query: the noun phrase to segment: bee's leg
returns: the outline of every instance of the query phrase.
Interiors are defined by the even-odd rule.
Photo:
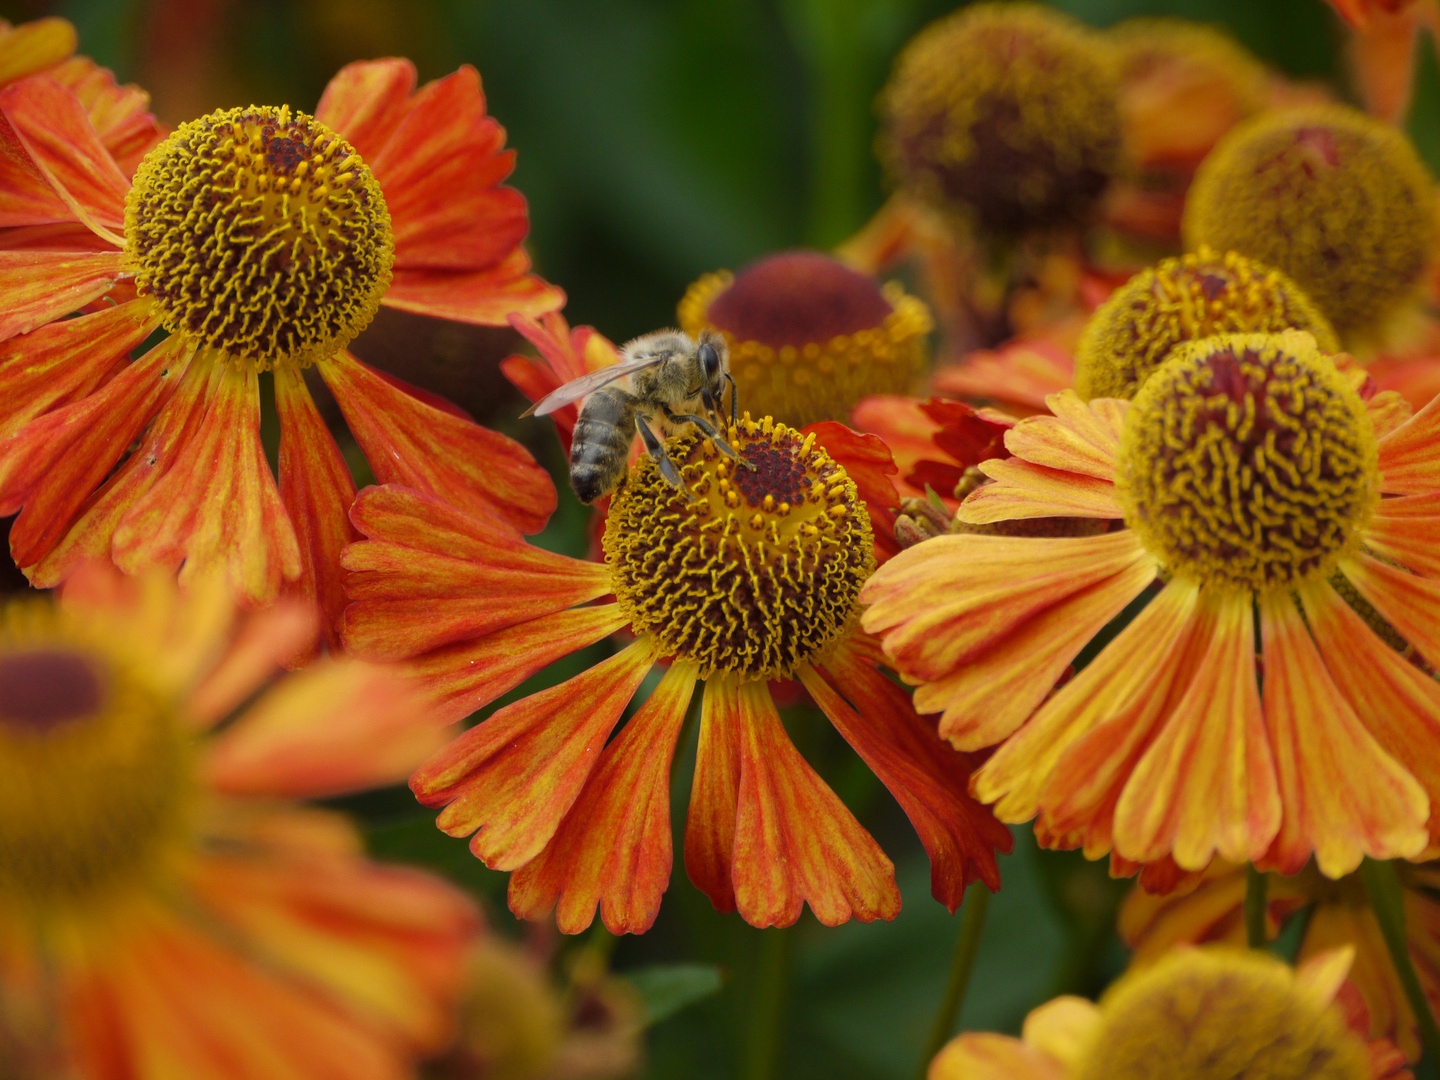
[[[635,418],[636,427],[641,436],[646,451],[655,463],[663,478],[675,488],[683,490],[684,486],[680,474],[666,452],[665,444],[657,437],[642,417],[637,414]]]
[[[729,382],[731,391],[730,414],[730,423],[733,427],[738,421],[738,416],[737,412],[738,404],[738,386],[732,375],[727,371],[723,377]]]
[[[667,406],[662,406],[667,421],[677,426],[688,422],[694,424],[724,453],[733,460],[748,465],[737,451],[730,446],[721,433],[709,420],[697,414],[679,414],[672,412]]]

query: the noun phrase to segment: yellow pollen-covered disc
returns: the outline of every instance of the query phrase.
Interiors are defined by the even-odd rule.
[[[1339,1010],[1299,983],[1293,971],[1277,958],[1251,951],[1213,948],[1179,950],[1144,970],[1127,974],[1101,1001],[1100,1017],[1076,1063],[1073,1080],[1153,1080],[1163,1077],[1179,1080],[1366,1080],[1370,1074],[1362,1041],[1346,1028]]]
[[[699,664],[703,678],[720,672],[754,680],[785,677],[833,643],[853,616],[860,587],[874,567],[873,542],[868,514],[853,480],[813,439],[766,418],[757,423],[746,416],[729,431],[728,440],[751,467],[734,462],[698,432],[671,439],[667,452],[682,473],[684,491],[668,485],[648,457],[642,458],[612,500],[603,543],[618,600],[637,633],[654,636],[665,653]]]
[[[43,912],[60,905],[83,904],[96,894],[152,871],[165,844],[182,829],[192,765],[172,704],[124,660],[108,653],[103,643],[86,640],[48,606],[15,603],[0,616],[0,903]]]
[[[1236,334],[1207,338],[1181,347],[1143,385],[1126,417],[1118,461],[1117,488],[1126,522],[1169,573],[1211,586],[1255,591],[1288,587],[1332,573],[1338,560],[1353,547],[1378,498],[1377,446],[1372,426],[1359,396],[1307,334],[1289,330],[1280,335]]]
[[[302,367],[335,353],[368,324],[389,284],[393,259],[391,222],[380,188],[361,158],[345,140],[308,115],[281,107],[224,110],[181,126],[142,161],[126,204],[126,245],[139,295],[152,297],[163,313],[166,328],[235,360],[266,369],[285,362]]]

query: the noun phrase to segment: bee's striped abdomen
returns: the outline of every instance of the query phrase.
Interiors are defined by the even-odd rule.
[[[590,395],[583,403],[573,435],[570,459],[570,476],[572,487],[582,503],[589,504],[616,488],[625,474],[629,450],[635,435],[636,398],[622,387],[607,386]]]

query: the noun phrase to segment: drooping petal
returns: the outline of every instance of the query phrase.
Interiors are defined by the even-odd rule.
[[[832,927],[853,918],[863,921],[895,918],[902,902],[894,878],[893,864],[840,800],[799,754],[784,729],[766,683],[754,681],[739,684],[734,691],[740,738],[740,769],[732,871],[738,912],[754,927],[793,925],[806,901],[820,923]]]
[[[926,1080],[1067,1080],[1071,1073],[1062,1064],[1014,1037],[986,1032],[966,1032],[947,1043],[930,1064]]]
[[[314,114],[316,119],[338,133],[350,143],[366,162],[372,164],[408,111],[410,96],[417,80],[414,64],[403,58],[386,58],[377,60],[353,62],[340,69],[327,85]]]
[[[1440,489],[1440,426],[1440,397],[1436,397],[1406,421],[1379,440],[1379,465],[1382,491],[1393,494],[1418,494]]]
[[[424,653],[407,665],[407,670],[417,681],[438,724],[458,721],[480,709],[557,660],[597,642],[625,627],[629,622],[616,603],[561,611]]]
[[[88,57],[74,56],[47,73],[74,93],[85,109],[101,141],[124,176],[132,178],[141,158],[164,138],[168,131],[149,111],[150,96],[137,86],[118,84],[112,72],[98,65]]]
[[[1070,517],[1119,519],[1123,517],[1112,482],[1013,458],[1003,460],[991,459],[977,467],[994,482],[980,487],[969,495],[957,510],[957,520],[970,524],[986,524],[1005,520],[1050,517]]]
[[[281,431],[279,458],[279,493],[297,536],[302,569],[291,591],[321,609],[324,637],[332,649],[340,648],[339,619],[346,603],[340,557],[345,545],[359,538],[347,515],[355,496],[355,487],[347,465],[319,413],[299,371],[287,364],[274,370],[274,390]]]
[[[834,689],[812,666],[801,667],[800,678],[824,713],[903,807],[932,862],[932,895],[953,912],[961,902],[966,886],[977,878],[993,891],[1001,885],[995,852],[1010,850],[1013,841],[1009,831],[967,793],[973,760],[952,750],[915,711],[907,693],[869,664],[842,647],[826,660],[823,671],[834,684]]]
[[[395,269],[390,287],[381,303],[385,305],[425,315],[484,325],[502,326],[516,312],[534,317],[563,308],[565,301],[565,292],[530,273],[531,261],[523,249],[518,248],[501,262],[487,268],[473,271],[453,271],[420,267]]]
[[[59,251],[5,250],[0,253],[0,342],[75,312],[111,289],[121,275],[123,255],[117,251],[86,253]]]
[[[484,722],[463,733],[418,769],[410,781],[418,799],[427,806],[445,807],[436,822],[450,836],[474,835],[470,849],[492,869],[513,870],[530,861],[545,847],[591,775],[609,735],[655,660],[655,645],[643,637],[618,654],[570,680],[501,709]]]
[[[1436,549],[1434,540],[1440,527],[1440,492],[1432,491],[1426,493],[1381,499],[1363,535],[1364,545],[1380,554],[1401,563],[1413,571],[1428,577],[1440,578],[1440,553]]]
[[[1183,869],[1200,870],[1216,855],[1237,862],[1254,860],[1264,854],[1280,828],[1282,811],[1275,766],[1256,681],[1252,604],[1249,594],[1212,598],[1202,593],[1203,617],[1208,638],[1188,686],[1136,764],[1115,809],[1114,844],[1120,856],[1147,863],[1170,854]]]
[[[1440,581],[1415,575],[1390,566],[1362,552],[1340,563],[1340,570],[1360,593],[1401,636],[1418,650],[1432,666],[1440,665]]]
[[[555,909],[557,926],[563,933],[578,933],[591,926],[598,903],[605,926],[613,933],[643,933],[653,925],[670,878],[672,858],[669,794],[671,762],[693,691],[697,670],[693,664],[674,663],[646,702],[602,753],[598,767],[545,850],[511,876],[508,905],[519,918],[539,919]]]
[[[221,721],[278,671],[280,667],[312,644],[318,631],[318,612],[313,605],[293,600],[282,600],[273,605],[246,614],[237,633],[218,662],[190,692],[186,705],[186,718],[199,729],[208,728]]]
[[[1018,340],[995,351],[982,350],[969,354],[962,363],[942,366],[932,377],[932,384],[937,392],[972,399],[992,399],[1012,410],[1017,406],[1031,413],[1043,412],[1049,396],[1074,385],[1074,358],[1070,353],[1040,339]]]
[[[502,373],[534,404],[563,384],[586,373],[619,362],[619,354],[615,346],[591,327],[583,326],[571,330],[563,315],[552,311],[540,317],[539,321],[520,313],[512,313],[509,317],[510,325],[530,342],[540,354],[540,359],[518,354],[510,356],[501,362]],[[578,418],[579,403],[571,403],[549,414],[568,461],[573,428]]]
[[[0,342],[0,442],[16,433],[20,427],[41,414],[90,394],[118,364],[126,364],[129,352],[160,324],[158,313],[148,302],[137,301],[103,309],[95,313],[52,323]]]
[[[1431,801],[1431,835],[1440,833],[1440,768],[1440,702],[1440,683],[1382,641],[1328,583],[1297,590],[1322,660],[1341,697],[1389,755],[1402,763],[1422,786]]]
[[[737,684],[733,679],[713,678],[705,682],[695,769],[687,814],[683,849],[687,875],[692,883],[709,898],[716,911],[727,913],[737,910],[732,870],[735,856],[735,836],[741,766],[740,756],[741,722]]]
[[[132,574],[147,566],[178,567],[183,561],[182,584],[211,569],[224,566],[232,586],[247,604],[259,606],[273,602],[285,581],[297,579],[302,567],[298,542],[260,443],[258,377],[253,368],[220,363],[194,365],[187,378],[206,379],[205,409],[190,437],[181,440],[169,468],[133,503],[115,528],[112,552],[117,565]]]
[[[1005,445],[1013,455],[1034,464],[1079,474],[1113,483],[1121,430],[1128,405],[1127,401],[1103,398],[1086,403],[1071,389],[1046,398],[1054,416],[1034,416],[1020,420],[1005,437]]]
[[[404,485],[435,496],[481,519],[498,512],[528,534],[541,530],[556,506],[556,493],[548,475],[522,446],[507,437],[441,411],[401,391],[344,351],[317,366],[338,402],[379,483]]]
[[[875,435],[863,434],[835,421],[822,421],[802,428],[802,434],[815,436],[816,440],[856,484],[870,517],[877,556],[882,563],[900,550],[894,534],[894,515],[890,511],[899,506],[899,495],[891,478],[896,471],[896,465],[885,442]]]
[[[1264,595],[1260,598],[1264,667],[1263,708],[1275,760],[1283,810],[1280,829],[1268,858],[1283,874],[1296,874],[1313,854],[1322,873],[1334,879],[1355,870],[1363,857],[1390,859],[1417,856],[1428,842],[1429,799],[1418,781],[1378,745],[1333,683],[1289,592]]]
[[[124,203],[131,184],[102,143],[81,102],[73,92],[49,76],[33,76],[0,90],[0,110],[34,163],[77,219],[117,247],[123,245]]]
[[[358,496],[351,513],[352,523],[370,540],[352,545],[343,553],[343,566],[351,572],[346,584],[352,601],[342,620],[342,635],[349,651],[368,659],[396,659],[415,656],[434,648],[470,639],[596,599],[611,591],[610,575],[603,565],[553,554],[525,543],[504,521],[481,520],[425,494],[401,487],[368,488]]]

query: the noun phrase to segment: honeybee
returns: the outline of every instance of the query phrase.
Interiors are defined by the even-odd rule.
[[[735,383],[727,369],[728,349],[722,336],[709,329],[701,332],[698,342],[677,329],[648,333],[624,345],[619,363],[581,376],[556,389],[522,415],[544,416],[574,401],[584,399],[573,434],[570,458],[570,482],[580,502],[589,504],[615,489],[625,476],[629,451],[636,432],[663,477],[676,488],[682,487],[681,477],[655,428],[670,436],[692,423],[731,459],[743,462],[710,418],[725,422],[720,408],[726,381],[731,387],[730,422],[735,422],[737,399]]]

